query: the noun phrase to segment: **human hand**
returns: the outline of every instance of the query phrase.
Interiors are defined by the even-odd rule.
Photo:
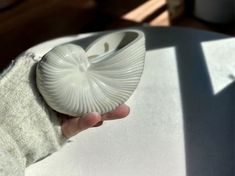
[[[64,136],[68,139],[73,136],[83,131],[92,127],[96,127],[102,125],[103,121],[119,119],[121,119],[125,117],[129,114],[130,109],[127,105],[123,104],[119,106],[113,111],[108,113],[107,113],[101,116],[101,115],[95,112],[92,112],[80,117],[73,118],[65,115],[59,114],[59,118],[62,118],[61,123],[61,129]]]

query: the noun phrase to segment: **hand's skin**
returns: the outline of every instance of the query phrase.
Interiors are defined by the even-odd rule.
[[[69,118],[63,115],[59,115],[64,117],[62,117],[61,127],[63,135],[67,138],[67,139],[79,133],[80,132],[92,127],[94,127],[102,125],[103,121],[110,120],[120,119],[126,117],[129,113],[130,110],[128,106],[124,104],[118,106],[114,111],[107,113],[101,116],[101,115],[95,112],[92,112],[85,115],[81,117],[73,118]]]

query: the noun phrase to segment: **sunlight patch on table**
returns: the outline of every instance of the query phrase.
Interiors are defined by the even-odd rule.
[[[219,39],[221,40],[202,42],[201,44],[207,65],[208,70],[212,84],[213,88],[213,94],[217,94],[233,82],[234,82],[235,78],[235,39],[233,38],[231,39]]]

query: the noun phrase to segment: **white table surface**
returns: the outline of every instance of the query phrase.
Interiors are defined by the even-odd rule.
[[[137,29],[145,31],[147,49],[145,67],[141,81],[137,89],[127,103],[131,108],[131,112],[128,118],[117,121],[107,122],[101,127],[88,130],[74,137],[63,149],[47,158],[27,168],[25,176],[133,176],[234,176],[235,146],[234,128],[235,124],[234,102],[235,94],[234,90],[235,68],[235,39],[221,34],[183,28],[154,28],[146,27]],[[95,32],[94,36],[87,34],[62,38],[44,43],[29,50],[28,52],[34,52],[38,55],[42,55],[55,45],[70,41],[85,46],[97,36]]]

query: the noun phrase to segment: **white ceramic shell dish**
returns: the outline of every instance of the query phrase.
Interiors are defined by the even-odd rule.
[[[37,86],[41,94],[49,106],[53,109],[61,113],[73,116],[77,116],[89,112],[98,112],[102,114],[111,111],[128,99],[136,88],[140,80],[144,65],[145,51],[145,37],[143,32],[136,30],[122,30],[122,31],[111,33],[103,36],[97,39],[84,50],[79,45],[69,44],[61,45],[54,48],[44,55],[38,64],[36,73],[37,77]]]

